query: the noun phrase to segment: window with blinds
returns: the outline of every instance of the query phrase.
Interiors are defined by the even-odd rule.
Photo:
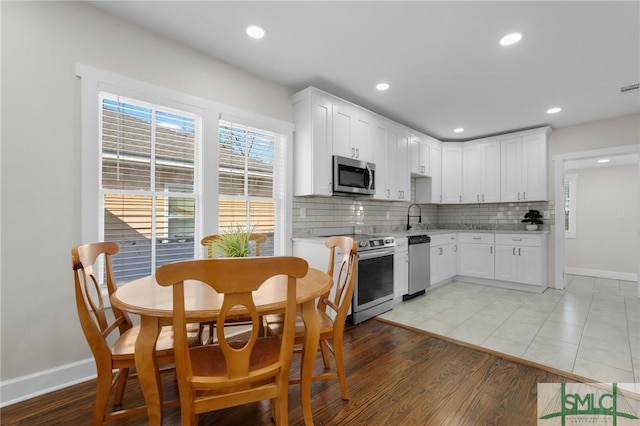
[[[564,201],[565,219],[564,223],[565,227],[565,237],[570,238],[576,238],[576,215],[577,183],[577,175],[573,174],[565,175],[564,186]]]
[[[193,259],[195,254],[196,216],[198,198],[197,171],[198,155],[201,136],[201,116],[102,92],[100,96],[101,179],[100,186],[103,216],[102,223],[103,240],[119,243],[120,252],[113,260],[114,272],[118,283],[149,275],[158,267],[169,262],[185,259]]]
[[[226,121],[219,122],[219,205],[218,226],[221,233],[228,229],[234,229],[240,226],[248,231],[266,234],[267,242],[261,246],[261,255],[274,255],[274,237],[276,230],[278,212],[280,206],[277,187],[278,170],[282,170],[278,154],[278,136],[269,132],[236,124]]]

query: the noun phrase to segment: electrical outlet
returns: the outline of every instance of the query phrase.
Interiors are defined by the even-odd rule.
[[[543,218],[546,219],[550,219],[551,217],[551,212],[549,211],[543,211]]]
[[[305,218],[307,212],[305,207],[301,207],[300,210],[300,216],[301,218]]]
[[[498,213],[497,211],[497,217],[498,219],[502,219],[503,217],[503,212],[499,211]]]

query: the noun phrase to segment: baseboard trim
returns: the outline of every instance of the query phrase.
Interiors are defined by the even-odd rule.
[[[31,374],[0,382],[0,408],[60,389],[96,378],[96,372],[95,363],[93,358],[87,359],[68,364]]]
[[[568,274],[593,277],[610,279],[630,281],[638,281],[638,274],[631,273],[627,273],[612,271],[596,270],[592,269],[569,267],[565,267],[565,273]]]

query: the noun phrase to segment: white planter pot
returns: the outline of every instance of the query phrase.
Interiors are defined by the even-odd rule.
[[[530,231],[534,231],[538,229],[538,225],[534,224],[527,224],[526,227],[527,230]]]

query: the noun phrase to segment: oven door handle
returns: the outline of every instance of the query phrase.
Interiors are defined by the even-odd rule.
[[[358,259],[361,260],[366,260],[392,255],[395,253],[395,248],[389,248],[391,249],[378,250],[374,250],[366,252],[359,252],[358,255]]]

